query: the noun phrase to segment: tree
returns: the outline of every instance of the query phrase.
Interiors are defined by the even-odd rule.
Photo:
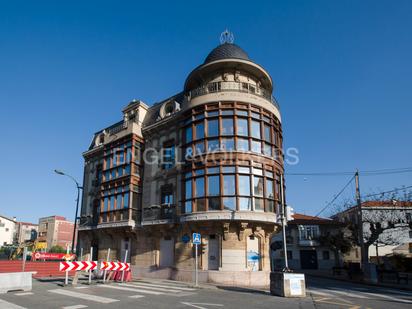
[[[379,247],[390,245],[398,245],[407,242],[409,238],[409,230],[412,229],[412,191],[406,192],[405,190],[402,194],[398,194],[399,190],[392,190],[390,195],[385,193],[371,194],[364,196],[362,204],[362,211],[363,239],[359,240],[359,211],[357,207],[353,207],[354,203],[346,200],[341,210],[352,213],[352,217],[347,217],[346,221],[355,241],[359,245],[362,240],[367,257],[370,246],[374,245],[376,250],[378,262],[379,260]],[[339,215],[335,216],[335,218],[339,218]]]
[[[64,248],[58,245],[56,245],[52,247],[49,251],[51,253],[64,253],[67,251]]]
[[[354,245],[354,240],[350,233],[344,230],[333,234],[329,233],[325,234],[327,235],[320,236],[319,240],[322,245],[331,248],[334,253],[335,263],[336,268],[341,266],[341,261],[340,257],[341,255],[349,252]]]

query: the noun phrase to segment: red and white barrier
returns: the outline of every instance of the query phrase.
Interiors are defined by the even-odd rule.
[[[94,261],[79,261],[77,262],[60,262],[60,271],[67,271],[65,272],[72,271],[86,271],[98,269],[97,268],[98,263]]]
[[[129,271],[130,269],[130,263],[114,262],[102,262],[101,265],[100,269],[102,270],[115,271]]]

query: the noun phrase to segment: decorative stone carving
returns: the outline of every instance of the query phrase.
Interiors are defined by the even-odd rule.
[[[238,237],[239,241],[242,241],[244,238],[244,232],[248,225],[249,224],[245,222],[241,222],[238,227]]]
[[[223,239],[226,240],[228,239],[229,230],[230,226],[230,223],[224,223],[223,226]]]

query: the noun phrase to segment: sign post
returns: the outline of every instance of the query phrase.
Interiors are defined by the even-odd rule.
[[[90,248],[89,261],[92,261],[93,255],[93,247]],[[88,281],[90,286],[91,282],[91,277],[92,271],[90,268],[89,273],[89,279]]]
[[[195,246],[195,286],[198,286],[198,245],[201,244],[201,234],[199,233],[193,233],[192,238],[192,242]]]
[[[27,247],[24,247],[23,255],[22,260],[22,269],[23,273],[25,271],[25,267],[27,256]]]
[[[124,264],[125,263],[126,265],[128,253],[128,250],[125,250]],[[122,270],[121,282],[125,281],[124,280],[124,272],[126,271]]]
[[[106,279],[106,275],[107,271],[105,268],[103,276],[103,283],[105,283]],[[110,254],[110,248],[108,248],[107,257],[107,262],[111,261],[109,260]]]
[[[65,275],[65,284],[67,287],[68,283],[68,270],[66,270]],[[67,243],[66,248],[66,253],[68,256],[69,252],[69,247]]]

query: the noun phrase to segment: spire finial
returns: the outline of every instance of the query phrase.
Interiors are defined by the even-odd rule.
[[[227,29],[221,33],[220,38],[220,43],[223,44],[227,43],[232,44],[234,41],[234,34]]]

